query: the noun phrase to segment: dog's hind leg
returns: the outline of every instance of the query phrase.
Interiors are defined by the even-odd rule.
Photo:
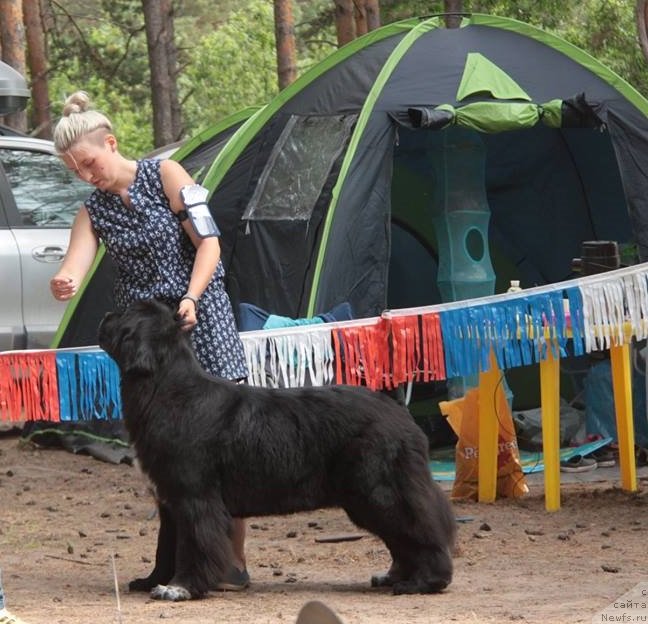
[[[152,598],[177,601],[203,597],[210,589],[215,588],[224,577],[232,559],[231,542],[229,538],[231,519],[221,499],[211,498],[187,498],[168,504],[173,511],[176,523],[177,537],[174,574],[167,584],[160,584],[151,591]]]
[[[399,534],[392,535],[390,549],[400,566],[402,578],[392,586],[394,594],[417,593],[436,593],[442,591],[451,583],[453,572],[452,550],[454,546],[456,531],[456,521],[452,507],[446,495],[433,480],[427,463],[427,444],[417,452],[408,453],[402,460],[403,470],[398,473],[398,487],[402,493],[402,513]]]
[[[407,543],[394,548],[399,552],[396,561],[405,562],[398,564],[402,575],[392,583],[392,590],[394,594],[416,594],[437,593],[443,591],[450,583],[452,579],[453,568],[452,557],[449,548],[440,546],[418,545],[412,549],[412,543]]]
[[[385,574],[371,576],[371,587],[391,587],[394,594],[413,593],[436,593],[445,589],[452,579],[452,560],[448,548],[444,542],[438,542],[433,535],[415,528],[418,523],[408,514],[404,514],[402,506],[394,508],[386,508],[364,500],[344,507],[349,517],[354,524],[371,532],[383,540],[392,557],[392,564]],[[434,508],[426,512],[434,515]]]
[[[383,540],[392,554],[393,563],[386,575],[372,577],[371,586],[391,586],[394,593],[435,593],[441,591],[451,583],[453,569],[451,551],[454,541],[456,525],[450,504],[445,494],[432,480],[426,460],[427,452],[424,442],[411,439],[408,444],[392,449],[393,463],[374,464],[370,472],[360,465],[352,467],[357,470],[353,491],[347,491],[343,505],[352,522],[372,532]],[[348,474],[347,483],[354,481]]]
[[[451,583],[453,568],[451,553],[449,547],[424,538],[407,535],[407,530],[401,531],[400,534],[385,529],[380,523],[366,522],[364,517],[348,514],[352,521],[383,539],[392,557],[392,564],[385,574],[371,576],[371,587],[391,587],[394,594],[414,594],[437,593],[444,590]]]
[[[176,534],[175,521],[167,508],[158,502],[158,511],[160,523],[154,569],[148,577],[135,579],[129,583],[129,591],[149,591],[157,585],[168,583],[173,576],[175,568]]]

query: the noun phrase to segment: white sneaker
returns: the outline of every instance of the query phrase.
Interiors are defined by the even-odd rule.
[[[570,459],[562,461],[560,464],[560,471],[565,472],[578,473],[593,470],[597,468],[597,462],[593,459],[580,455],[573,455]]]

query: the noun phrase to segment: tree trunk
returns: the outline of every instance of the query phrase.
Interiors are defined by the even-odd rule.
[[[456,14],[463,12],[463,0],[444,0],[444,12],[451,15],[445,15],[445,23],[447,28],[458,28],[461,23],[461,16]]]
[[[380,27],[381,24],[380,19],[380,15],[379,0],[365,0],[366,15],[367,27],[368,31],[372,31]]]
[[[23,8],[27,47],[27,58],[31,80],[32,109],[31,120],[31,126],[36,129],[33,134],[38,137],[46,139],[52,139],[50,108],[50,102],[48,92],[48,68],[47,51],[41,13],[41,0],[23,0]]]
[[[335,4],[335,18],[337,37],[338,47],[341,47],[355,38],[354,0],[334,0]]]
[[[296,52],[293,11],[292,8],[292,0],[274,0],[274,11],[275,31],[277,58],[278,85],[280,90],[283,89],[294,81],[297,75],[296,60]]]
[[[366,34],[368,31],[367,21],[367,17],[366,0],[355,0],[355,28],[356,36],[360,36]]]
[[[179,73],[178,52],[175,42],[175,26],[174,24],[175,12],[173,0],[162,0],[167,5],[164,9],[169,17],[168,22],[169,35],[167,43],[167,61],[170,74],[170,90],[169,94],[171,110],[171,114],[173,141],[177,141],[181,139],[184,133],[184,128],[182,118],[182,109],[179,96],[177,81]]]
[[[159,147],[174,142],[177,138],[174,126],[174,118],[179,116],[179,107],[177,103],[176,69],[177,53],[173,39],[173,13],[171,0],[142,0],[146,32],[150,72],[151,98],[153,113],[154,147]]]
[[[648,34],[647,30],[648,24],[648,0],[638,0],[636,6],[636,19],[640,45],[645,59],[648,63]]]
[[[23,21],[22,0],[0,0],[0,45],[2,52],[2,60],[24,76],[26,71],[25,60],[25,35]],[[27,113],[23,110],[5,116],[5,123],[11,127],[24,132],[27,132]]]

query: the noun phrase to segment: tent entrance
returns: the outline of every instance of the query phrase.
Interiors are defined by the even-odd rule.
[[[519,279],[524,287],[567,280],[572,277],[571,259],[579,256],[582,240],[615,240],[622,244],[631,245],[632,233],[625,204],[619,169],[609,134],[587,128],[556,129],[536,126],[531,128],[494,134],[477,133],[485,146],[485,191],[491,214],[488,230],[488,244],[496,279],[494,292],[504,292],[512,279]],[[438,286],[439,248],[433,212],[435,198],[434,175],[435,150],[443,149],[442,131],[398,127],[394,151],[391,193],[391,248],[387,294],[387,307],[392,309],[441,303],[443,299]],[[507,375],[518,410],[536,406],[540,400],[535,367],[509,371]],[[417,388],[415,398],[420,398],[421,393],[431,392],[436,396],[442,389]]]
[[[485,191],[485,148],[479,133],[463,128],[453,127],[440,132],[401,130],[394,154],[394,171],[392,181],[392,234],[388,291],[388,307],[404,307],[465,299],[493,294],[495,278],[490,260],[488,233],[490,211]],[[408,266],[417,271],[417,281],[408,280]],[[412,287],[412,292],[405,292],[406,287]]]
[[[525,287],[566,280],[572,277],[571,260],[579,255],[582,240],[616,240],[623,246],[632,245],[632,233],[619,168],[609,133],[587,128],[551,128],[538,125],[530,128],[492,134],[463,129],[463,133],[473,133],[483,143],[485,151],[484,184],[490,215],[488,230],[488,247],[495,275],[494,292],[505,292],[511,279],[519,279]],[[436,199],[434,163],[439,161],[437,152],[446,145],[442,134],[456,129],[442,130],[414,129],[399,126],[394,150],[391,192],[391,209],[392,235],[387,304],[391,308],[440,303],[442,299],[437,283],[440,251],[433,209]],[[455,160],[457,186],[470,175],[470,164]],[[407,276],[414,267],[416,279]]]

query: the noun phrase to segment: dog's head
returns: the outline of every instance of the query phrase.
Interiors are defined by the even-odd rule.
[[[154,372],[178,354],[178,346],[183,345],[189,348],[188,333],[182,329],[183,321],[175,316],[174,311],[164,303],[151,299],[133,303],[124,312],[111,312],[106,314],[100,323],[98,335],[99,346],[116,361],[122,374],[132,373],[149,374]]]

